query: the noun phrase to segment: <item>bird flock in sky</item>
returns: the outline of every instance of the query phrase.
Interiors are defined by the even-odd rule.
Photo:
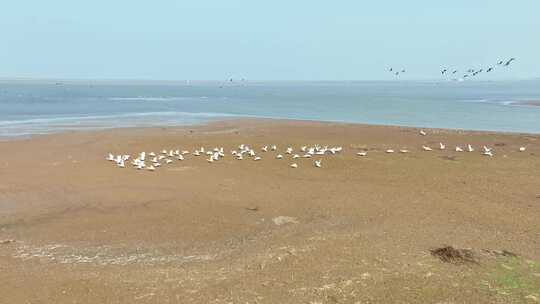
[[[470,68],[466,70],[461,72],[457,69],[444,68],[440,71],[441,75],[451,77],[455,81],[460,80],[464,80],[468,78],[474,77],[482,73],[489,73],[493,71],[498,67],[502,68],[503,67],[508,67],[517,59],[513,57],[507,60],[500,60],[495,64],[486,68],[482,68],[476,69]],[[388,71],[397,77],[401,74],[405,73],[406,69],[397,70],[391,67]]]
[[[154,171],[161,167],[185,160],[189,157],[207,157],[206,160],[209,163],[217,162],[224,158],[228,155],[234,159],[241,161],[242,160],[261,161],[267,157],[272,157],[279,160],[288,159],[290,168],[298,168],[299,159],[313,159],[313,166],[317,168],[322,168],[322,161],[324,157],[335,155],[343,152],[343,146],[322,146],[318,145],[310,146],[303,146],[296,150],[291,146],[286,147],[281,154],[276,145],[264,146],[257,152],[250,145],[242,144],[235,149],[226,154],[223,147],[216,147],[212,149],[198,148],[192,151],[178,149],[174,150],[163,149],[160,153],[150,152],[140,152],[134,159],[128,154],[115,155],[111,153],[106,156],[106,160],[111,162],[120,168],[126,168],[128,160],[133,159],[130,163],[133,168],[140,170]],[[440,142],[437,148],[433,148],[426,145],[422,145],[422,151],[428,152],[436,149],[441,150],[447,150],[446,144]],[[455,152],[475,152],[475,148],[469,144],[466,146],[455,146]],[[484,146],[479,149],[482,155],[490,157],[494,156],[493,148]],[[388,149],[384,152],[389,154],[397,152],[402,153],[410,153],[408,149]],[[362,157],[367,156],[368,150],[361,150],[356,153],[357,156]],[[419,135],[426,136],[427,134],[424,130],[420,130]],[[518,151],[524,152],[527,147],[521,146]]]

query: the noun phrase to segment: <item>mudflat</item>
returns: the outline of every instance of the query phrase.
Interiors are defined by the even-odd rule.
[[[67,133],[0,142],[0,303],[533,303],[540,300],[540,136],[536,135],[425,129],[427,136],[418,135],[420,129],[316,122],[269,120],[227,120],[194,127],[131,129]],[[193,150],[200,148],[224,147],[225,157],[209,164],[205,156],[185,155],[185,160],[163,165],[154,171],[119,168],[104,158],[108,153],[136,155],[142,151],[159,153],[163,149]],[[315,144],[344,147],[341,153],[294,159],[283,151],[290,146],[295,150]],[[229,154],[241,144],[252,146],[261,160],[237,160]],[[480,154],[483,144],[494,149],[493,158]],[[455,152],[456,145],[465,148],[471,143],[476,152]],[[277,145],[277,151],[261,152],[261,146]],[[321,169],[312,163],[322,158]],[[433,147],[433,151],[423,151],[422,145]],[[446,150],[439,150],[439,142],[446,144]],[[367,156],[357,156],[358,151],[367,151]],[[408,149],[410,153],[398,153],[398,149]],[[297,169],[288,166],[297,162]]]

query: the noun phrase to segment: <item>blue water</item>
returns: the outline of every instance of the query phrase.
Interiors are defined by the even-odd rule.
[[[72,130],[99,129],[116,127],[163,126],[197,124],[216,119],[232,117],[253,117],[286,118],[424,127],[540,133],[540,107],[517,105],[521,101],[540,100],[540,80],[500,82],[307,82],[228,83],[210,82],[206,83],[150,84],[110,84],[0,83],[0,137],[22,136]]]

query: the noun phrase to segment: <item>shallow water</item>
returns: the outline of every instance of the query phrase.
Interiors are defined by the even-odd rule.
[[[516,104],[523,101],[540,100],[540,80],[525,81],[488,82],[258,82],[222,83],[218,82],[163,84],[110,84],[102,82],[98,84],[82,83],[0,83],[0,136],[5,137],[40,134],[70,130],[99,129],[121,127],[189,125],[227,117],[256,117],[301,119],[352,122],[373,124],[519,132],[540,133],[540,107]]]

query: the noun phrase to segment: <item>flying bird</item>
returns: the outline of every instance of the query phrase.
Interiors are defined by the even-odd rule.
[[[511,62],[515,60],[515,58],[512,58],[510,59],[503,65],[508,66],[509,66]]]

